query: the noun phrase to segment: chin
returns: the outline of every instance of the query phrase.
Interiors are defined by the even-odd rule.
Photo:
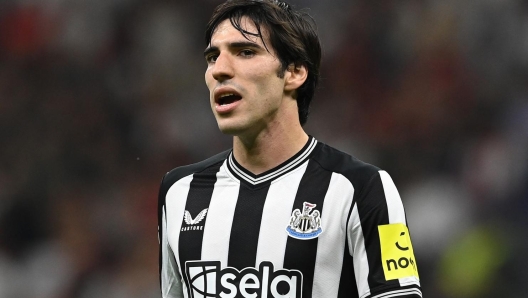
[[[220,118],[216,118],[219,129],[223,134],[234,136],[240,136],[249,134],[250,135],[257,132],[266,126],[258,121],[252,121],[252,119],[246,118],[236,118],[232,117],[228,118]]]
[[[230,135],[237,135],[243,132],[244,131],[244,127],[241,125],[237,125],[234,123],[225,123],[228,121],[217,121],[219,129],[223,134]]]

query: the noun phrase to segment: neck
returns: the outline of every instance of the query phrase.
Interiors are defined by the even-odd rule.
[[[300,151],[307,142],[309,138],[302,128],[299,123],[294,128],[290,127],[283,129],[266,130],[262,131],[257,135],[253,137],[249,137],[235,136],[233,140],[233,154],[238,163],[246,169],[256,175],[260,174],[277,166],[284,162]]]

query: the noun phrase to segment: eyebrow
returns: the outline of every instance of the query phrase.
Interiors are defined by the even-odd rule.
[[[238,48],[249,48],[264,49],[263,47],[256,43],[248,41],[241,41],[239,42],[233,42],[228,44],[228,47],[237,49]],[[209,54],[214,53],[219,51],[219,48],[216,46],[211,46],[207,48],[206,48],[204,52],[204,57],[207,57]]]

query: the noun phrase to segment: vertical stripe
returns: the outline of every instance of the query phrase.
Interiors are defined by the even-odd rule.
[[[228,262],[228,266],[236,268],[240,270],[246,267],[252,267],[255,265],[259,233],[264,205],[270,184],[269,181],[255,188],[251,188],[243,184],[241,184],[233,219],[229,244]]]
[[[401,223],[406,224],[404,209],[400,196],[396,187],[393,181],[387,172],[383,171],[379,171],[384,191],[388,209],[389,223]]]
[[[273,263],[275,270],[282,269],[284,260],[284,253],[288,237],[286,229],[289,223],[297,189],[303,175],[306,170],[308,162],[306,162],[290,174],[273,182],[271,184],[265,204],[260,230],[256,261],[255,265],[256,269],[262,261],[269,261]]]
[[[349,248],[348,241],[345,241],[345,250],[343,256],[343,262],[340,279],[339,286],[338,298],[359,298],[358,292],[357,285],[355,281],[355,272],[354,268],[353,259],[350,253],[349,254],[350,249]]]
[[[205,210],[208,209],[216,181],[216,173],[218,172],[221,163],[211,167],[199,173],[195,173],[191,182],[187,198],[184,212],[188,212],[193,219],[197,219],[198,215]],[[182,216],[180,221],[183,227],[190,230],[180,231],[179,244],[180,267],[185,267],[185,262],[195,260],[200,260],[201,256],[203,233],[203,227],[206,223],[207,219],[207,214],[199,223],[193,224],[187,224]],[[188,282],[185,278],[187,286]]]
[[[343,264],[341,272],[340,282],[339,287],[338,298],[359,298],[359,294],[356,281],[355,274],[354,265],[353,250],[350,245],[350,237],[354,232],[351,228],[351,220],[350,216],[356,208],[356,204],[352,201],[353,206],[351,206],[346,217],[345,235],[346,233],[345,249],[343,257]]]
[[[189,213],[194,220],[203,210],[208,209],[214,188],[214,185],[216,181],[216,173],[218,169],[217,167],[216,169],[194,174],[193,179],[190,184],[190,187],[185,207],[185,211],[189,212]],[[190,229],[192,230],[182,231],[180,235],[180,243],[179,247],[180,251],[180,257],[183,263],[190,260],[198,260],[201,258],[202,238],[203,230],[197,229]],[[205,225],[206,219],[202,220],[199,224],[190,225],[185,223],[183,216],[182,219],[182,226],[185,226],[189,228],[195,228]]]
[[[302,240],[288,237],[285,254],[284,263],[284,268],[291,269],[296,269],[301,271],[303,275],[303,297],[312,297],[312,293],[314,272],[317,250],[318,238],[307,240]],[[299,209],[302,213],[304,201],[317,205],[314,209],[320,211],[324,234],[324,217],[323,202],[328,189],[331,177],[331,172],[321,168],[318,164],[311,159],[301,180],[292,210]]]
[[[349,180],[340,174],[333,173],[330,182],[329,187],[324,200],[324,207],[321,216],[323,232],[318,239],[316,262],[314,273],[313,297],[324,297],[330,298],[337,297],[338,293],[342,266],[346,240],[346,229],[347,217],[352,203],[353,195],[353,187]]]
[[[182,219],[184,215],[186,201],[184,198],[188,197],[190,183],[191,183],[193,176],[189,175],[181,179],[170,187],[166,196],[166,205],[167,229],[167,239],[170,247],[172,248],[177,264],[181,265],[179,251],[180,233],[182,225]],[[182,271],[181,266],[179,266],[178,269],[181,277]],[[182,285],[186,290],[186,284]]]
[[[230,232],[232,225],[239,189],[240,182],[229,178],[226,174],[224,165],[217,175],[217,182],[214,189],[209,207],[209,211],[207,217],[207,223],[204,228],[202,251],[201,259],[204,261],[220,261],[223,269],[227,266],[230,236]]]
[[[354,204],[348,226],[349,235],[348,244],[350,251],[349,253],[353,256],[353,266],[357,289],[360,297],[370,294],[370,290],[368,282],[369,268],[363,233],[361,227],[357,206],[357,204]]]
[[[176,273],[172,265],[176,264],[171,263],[170,248],[168,244],[166,233],[166,217],[164,207],[162,211],[160,233],[161,237],[160,244],[162,248],[161,255],[161,264],[164,265],[161,269],[161,287],[162,297],[167,297],[169,293],[169,290],[175,282]]]
[[[183,292],[181,275],[180,275],[177,263],[173,251],[168,243],[167,234],[167,226],[165,209],[163,207],[162,214],[162,235],[161,244],[163,248],[161,256],[163,264],[160,276],[161,280],[161,287],[162,297],[181,298]]]
[[[362,196],[358,200],[358,212],[365,241],[365,245],[369,266],[369,271],[368,282],[371,290],[379,286],[394,287],[399,287],[399,282],[395,280],[386,281],[383,270],[382,264],[380,239],[378,229],[378,225],[389,224],[389,213],[381,178],[379,174],[373,176],[369,182],[362,191]]]

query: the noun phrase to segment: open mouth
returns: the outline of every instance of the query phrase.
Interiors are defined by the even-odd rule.
[[[237,101],[241,99],[241,96],[234,93],[225,93],[227,94],[223,94],[218,98],[217,103],[221,106],[230,104]]]

